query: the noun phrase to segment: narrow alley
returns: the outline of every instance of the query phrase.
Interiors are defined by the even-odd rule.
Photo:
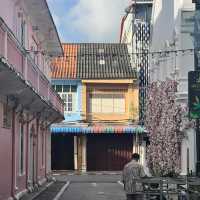
[[[57,182],[50,182],[48,187],[40,191],[34,196],[27,195],[22,198],[22,200],[32,200],[30,199],[39,200],[56,200],[60,199],[61,200],[67,199],[72,200],[110,200],[126,200],[125,195],[121,181],[120,183],[121,177],[121,172],[98,172],[79,174],[72,173],[68,172],[60,173],[62,172],[56,173],[56,171],[53,175]]]
[[[57,179],[63,181],[63,179],[68,179],[70,183],[68,187],[63,194],[60,199],[62,200],[66,199],[75,200],[105,200],[125,200],[125,194],[123,190],[123,186],[119,184],[120,176],[120,175],[107,174],[107,175],[98,174],[96,175],[81,175],[65,176],[57,177]]]

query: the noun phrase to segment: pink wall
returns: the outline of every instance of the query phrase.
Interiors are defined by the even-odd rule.
[[[39,151],[38,158],[38,162],[39,160],[38,165],[38,177],[39,179],[45,176],[45,167],[42,163],[42,156],[44,156],[44,152],[43,151],[45,150],[42,150],[42,142],[44,145],[44,141],[42,141],[42,136],[43,132],[40,128],[39,131],[38,135],[39,133],[38,140],[39,138],[38,145],[38,153]]]
[[[18,116],[16,116],[15,123],[15,127],[16,143],[15,149],[16,155],[16,186],[17,188],[16,193],[19,193],[17,192],[22,191],[26,189],[26,170],[25,172],[26,167],[25,166],[26,162],[25,161],[24,164],[24,172],[21,176],[19,167],[20,165],[19,161],[20,162],[19,154],[20,146],[19,148],[20,142],[20,134],[19,129],[20,131],[20,126],[18,125],[20,125]],[[26,138],[27,136],[26,127],[24,124],[24,152],[25,150],[24,154],[24,158],[27,158],[26,157],[27,152],[25,148],[26,148]],[[27,160],[25,159],[24,159],[24,161]]]
[[[27,148],[29,144],[27,141],[28,133],[25,125],[24,127],[24,147],[25,151],[24,158],[25,158],[24,173],[21,175],[19,171],[19,154],[20,146],[19,120],[17,115],[15,121],[15,131],[14,135],[15,141],[15,147],[16,148],[12,149],[13,140],[13,136],[12,129],[6,129],[2,128],[3,120],[3,111],[2,104],[0,101],[0,200],[4,200],[12,195],[12,191],[14,188],[14,193],[16,194],[26,189],[27,187],[28,174],[33,173],[25,169],[30,169],[27,167],[29,160],[27,156],[29,156],[29,152]],[[48,153],[45,154],[48,156],[49,161],[47,162],[44,153],[44,165],[42,165],[42,141],[41,137],[42,133],[39,130],[38,136],[36,140],[35,153],[35,160],[37,164],[37,180],[45,178],[46,169],[46,165],[48,162],[48,173],[51,168],[49,167],[50,159],[51,152],[49,152],[50,147],[50,138],[51,136],[49,132],[47,137],[44,137],[49,141],[44,143],[46,150],[48,146]],[[14,35],[16,31],[16,6],[15,2],[21,3],[24,0],[2,0],[0,7],[0,16],[5,22],[8,27],[13,31]],[[7,47],[3,48],[2,44],[5,36],[2,30],[0,34],[0,53],[2,55],[7,48],[8,58],[9,62],[14,65],[17,71],[24,73],[24,69],[22,65],[20,52],[16,56],[16,53],[12,47],[15,45],[12,41],[8,42]],[[31,23],[35,20],[30,17],[32,16],[27,16],[28,12],[25,9],[24,17],[28,26],[28,40],[26,48],[30,50],[30,47],[33,42],[33,36],[36,40],[38,42],[34,32],[33,33]],[[47,97],[48,95],[48,86],[46,80],[41,80],[41,94]],[[54,106],[62,107],[61,103],[57,97],[53,94],[55,97],[53,102]],[[33,85],[37,85],[36,82],[38,77],[36,75],[32,77],[25,77],[31,81]],[[35,124],[35,129],[37,132],[36,120],[33,120],[30,124]],[[13,174],[15,174],[14,181],[15,185],[12,189]],[[30,75],[30,66],[28,66],[28,75]],[[20,12],[24,12],[21,9]],[[15,160],[14,166],[13,164],[14,160]],[[31,126],[29,124],[29,129]],[[24,6],[21,7],[25,8]]]
[[[2,103],[0,103],[0,158],[1,162],[0,163],[0,200],[4,200],[10,197],[12,193],[12,138],[12,129],[6,129],[2,128],[2,126],[3,118],[2,120],[3,112]],[[19,122],[19,118],[20,117],[16,116],[15,123],[15,160],[16,158],[15,167],[15,175],[16,173],[15,181],[16,179],[15,188],[15,194],[25,190],[27,187],[27,177],[28,175],[26,170],[27,160],[27,154],[30,152],[26,150],[27,146],[27,139],[28,135],[26,127],[27,127],[27,124],[24,125],[24,146],[25,150],[24,157],[24,172],[21,176],[19,166],[20,166],[19,161],[20,161],[19,157],[19,153],[20,147],[19,148],[20,141],[20,137],[19,129],[20,131]],[[44,163],[42,166],[42,133],[46,134],[48,133],[39,129],[38,136],[38,141],[36,138],[36,148],[38,148],[37,155],[36,153],[35,160],[39,161],[37,163],[37,181],[42,180],[46,175],[46,159],[45,157],[46,153],[44,153]],[[44,137],[44,149],[46,150],[46,147],[47,141],[45,141],[49,136],[50,138],[50,134],[48,134],[48,137]],[[29,127],[33,124],[34,124],[36,128],[36,120],[34,120],[34,121],[30,123]],[[27,172],[30,173],[32,172]]]
[[[3,0],[3,2],[1,2],[0,9],[0,17],[4,20],[7,25],[12,31],[16,37],[19,37],[19,32],[17,35],[16,30],[19,29],[21,19],[25,20],[27,27],[27,32],[26,37],[25,46],[27,50],[31,50],[32,46],[34,46],[36,41],[38,50],[41,50],[40,44],[39,46],[40,41],[39,41],[35,31],[33,31],[32,26],[36,20],[32,18],[33,17],[28,15],[29,13],[25,4],[22,0]],[[48,75],[46,71],[50,71],[48,70],[44,69],[49,67],[47,64],[43,65],[43,62],[39,61],[40,62],[38,66],[43,73],[44,74],[49,78],[49,73]],[[21,64],[17,62],[21,61],[21,59],[16,58],[15,63],[10,63],[13,64]],[[19,17],[19,13],[23,14]],[[12,53],[13,52],[9,52],[8,57],[10,53],[11,55]],[[20,65],[16,67],[20,67],[22,65]],[[44,58],[41,54],[39,55]],[[0,48],[0,52],[1,54],[1,50]],[[20,38],[17,39],[20,40]],[[12,57],[14,56],[10,55]],[[36,56],[40,57],[37,55],[36,55]]]
[[[3,0],[5,1],[1,1],[0,12],[0,17],[2,17],[12,31],[14,27],[13,21],[14,17],[14,0]]]
[[[20,174],[19,163],[19,143],[20,145],[19,136],[19,121],[17,116],[16,121],[15,133],[16,135],[16,185],[18,189],[16,192],[18,192],[17,193],[26,189],[27,184],[26,182],[28,174],[26,172],[26,158],[28,152],[25,149],[24,159],[25,157],[25,166],[24,170],[25,170],[23,175]],[[37,164],[37,182],[42,179],[45,178],[45,153],[44,156],[44,165],[42,165],[42,132],[39,127],[39,132],[35,134],[37,134],[37,138],[35,138],[36,145],[35,146],[35,161]],[[27,144],[27,140],[28,134],[26,130],[26,124],[24,127],[25,134],[24,143],[25,146],[23,147],[26,148]],[[36,123],[37,123],[35,119],[31,124],[31,125],[34,124],[35,128],[37,127]],[[44,146],[46,142],[44,140]],[[38,152],[37,150],[38,147]],[[31,127],[30,125],[29,127]]]
[[[1,146],[0,155],[0,160],[1,158],[0,167],[0,200],[2,200],[8,198],[11,194],[11,186],[12,176],[11,178],[12,170],[12,156],[11,151],[12,153],[11,135],[12,135],[10,130],[5,130],[7,129],[0,128],[0,148]]]
[[[0,155],[0,161],[1,159],[0,166],[0,200],[3,200],[9,197],[11,194],[12,172],[12,142],[11,144],[12,138],[12,134],[11,129],[6,129],[2,128],[2,123],[3,119],[2,118],[3,114],[2,105],[0,102],[0,148],[1,146]]]
[[[15,21],[17,17],[16,14],[16,8],[21,8],[25,9],[25,7],[22,1],[23,0],[16,1],[18,0],[5,0],[1,2],[0,11],[0,16],[5,22],[13,32],[15,32],[16,26],[16,21]],[[32,26],[29,20],[27,23],[28,24],[29,40],[33,39],[32,38],[33,33],[32,30]],[[21,9],[20,12],[22,12],[24,13]],[[28,13],[27,11],[24,12]],[[18,3],[15,3],[16,2]],[[25,15],[26,17],[26,14]]]

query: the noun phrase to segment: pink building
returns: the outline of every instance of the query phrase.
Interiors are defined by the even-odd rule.
[[[50,82],[50,68],[49,64],[54,56],[61,56],[63,52],[57,32],[46,2],[46,0],[2,0],[0,8],[0,200],[16,198],[20,198],[23,194],[46,181],[51,170],[50,156],[51,146],[51,138],[49,130],[49,126],[53,123],[63,120],[63,104],[61,100],[51,87]]]

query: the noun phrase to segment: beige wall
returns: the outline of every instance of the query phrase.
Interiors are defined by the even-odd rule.
[[[99,83],[85,83],[83,86],[82,104],[82,108],[84,119],[88,120],[89,121],[120,121],[122,122],[130,120],[137,121],[138,119],[138,90],[136,86],[132,83],[125,83],[121,82],[123,83],[105,83],[107,84]],[[96,94],[97,93],[112,93],[118,91],[119,91],[125,95],[125,113],[96,113],[90,113],[89,108],[89,96],[94,90]]]

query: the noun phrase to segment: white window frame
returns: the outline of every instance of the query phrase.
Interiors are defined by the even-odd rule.
[[[22,25],[21,27],[22,23],[22,13],[19,8],[20,7],[16,7],[16,36],[19,42],[21,43],[21,34],[22,30],[21,32]]]
[[[76,112],[76,108],[77,92],[77,88],[75,92],[72,92],[72,87],[74,86],[78,87],[75,85],[66,85],[68,86],[69,86],[69,92],[64,92],[64,87],[62,86],[66,86],[65,85],[61,85],[62,87],[62,91],[60,92],[58,92],[58,93],[63,101],[64,101],[65,104],[64,109],[64,113],[67,114],[74,113]],[[69,104],[72,104],[71,110],[69,110]],[[70,95],[72,99],[72,101],[68,102],[70,101],[68,101],[70,97],[69,97]],[[55,89],[56,91],[56,86],[58,85],[55,85]]]
[[[15,34],[17,38],[21,45],[25,47],[26,48],[28,48],[28,38],[29,40],[28,35],[28,26],[25,14],[24,15],[24,10],[22,9],[18,6],[17,7],[16,5],[14,13],[15,12],[14,16],[15,16],[13,20],[14,22],[14,26]]]
[[[30,51],[30,53],[31,57],[36,65],[39,65],[38,48],[38,45],[34,37],[32,36],[31,53]]]

